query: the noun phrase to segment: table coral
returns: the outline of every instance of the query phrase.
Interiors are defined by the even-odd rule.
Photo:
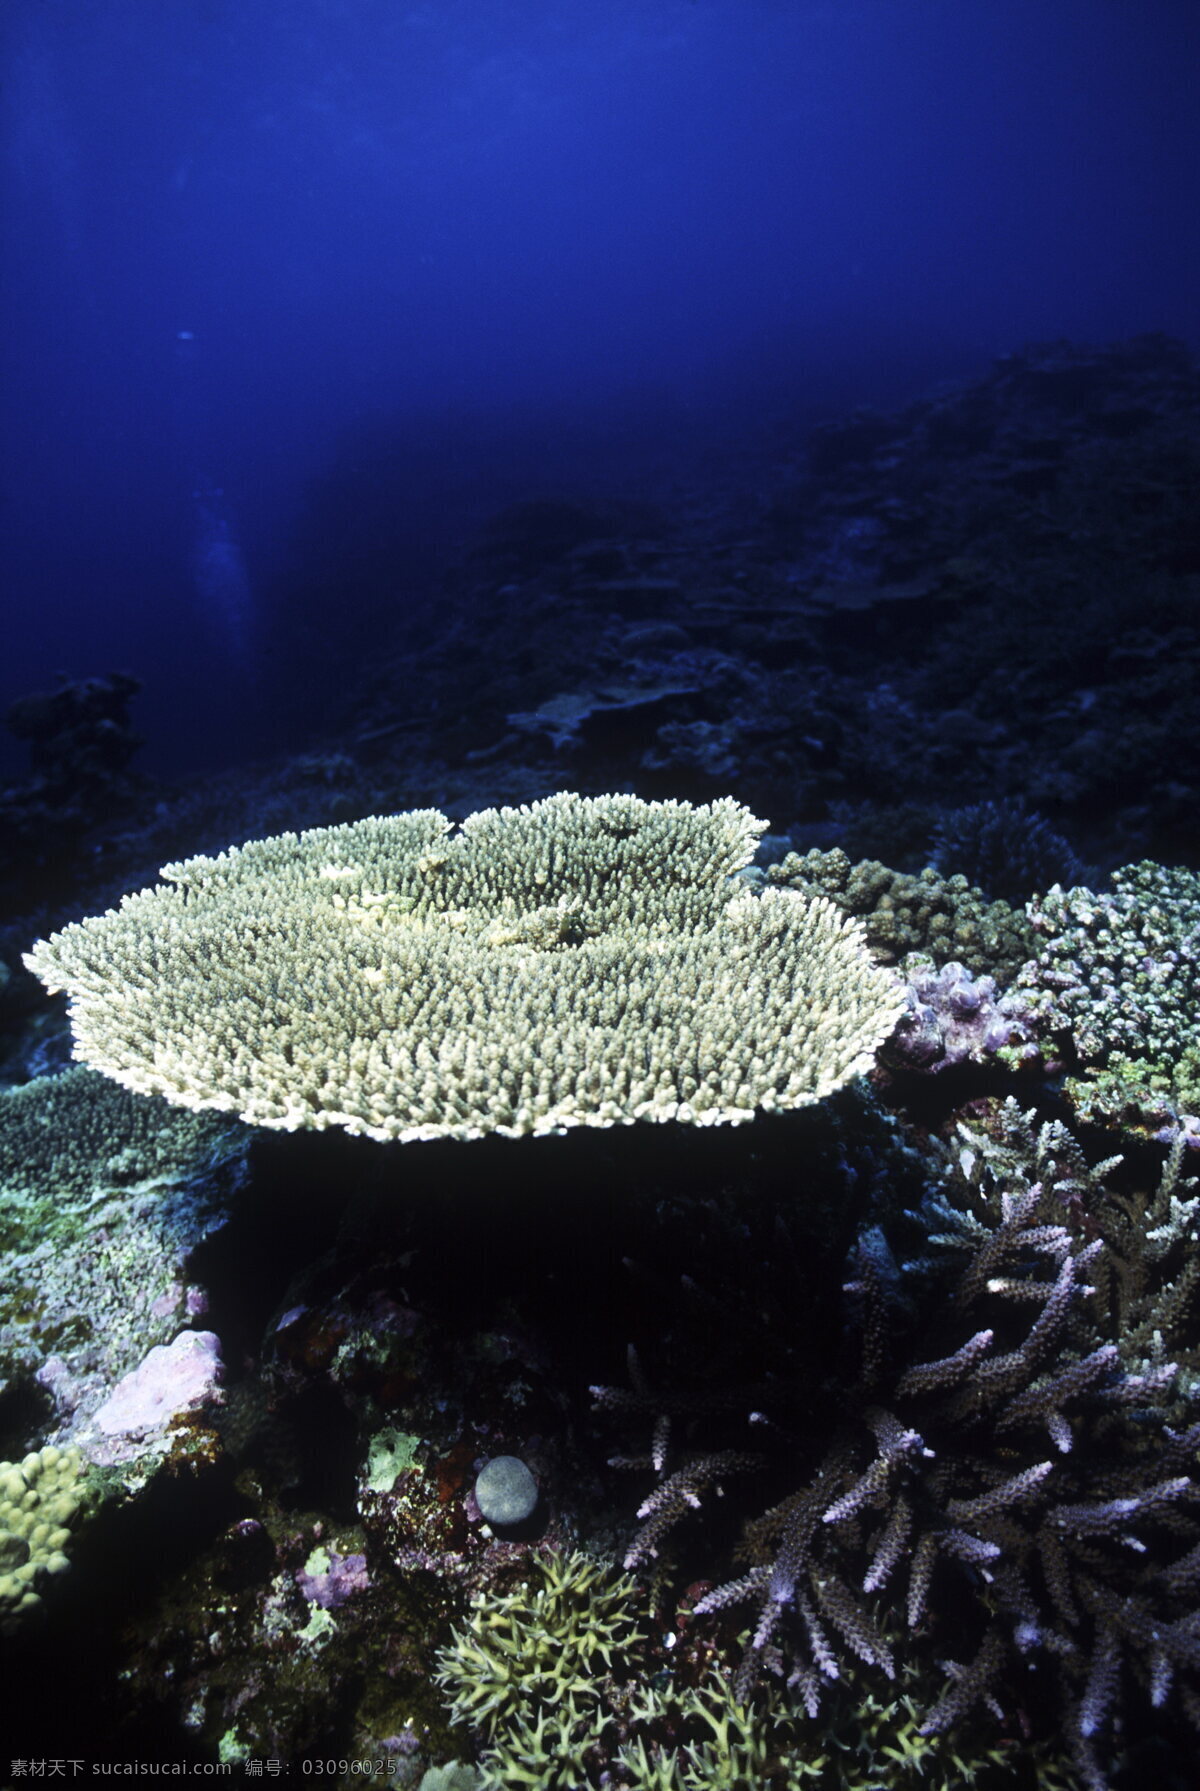
[[[858,926],[822,897],[754,888],[739,878],[765,825],[730,798],[709,805],[561,795],[522,809],[481,810],[454,832],[442,813],[424,810],[266,840],[164,868],[166,882],[38,944],[26,961],[51,989],[69,991],[77,1054],[124,1085],[194,1109],[231,1109],[249,1122],[288,1130],[337,1126],[384,1141],[536,1134],[649,1120],[715,1125],[816,1102],[868,1067],[901,1010],[896,980],[873,962]]]

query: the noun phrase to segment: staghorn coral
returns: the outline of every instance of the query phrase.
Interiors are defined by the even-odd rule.
[[[915,953],[927,954],[937,966],[956,960],[976,974],[989,973],[1006,982],[1029,957],[1034,937],[1022,913],[1001,900],[991,901],[960,874],[946,876],[929,866],[916,875],[893,871],[875,859],[853,863],[842,849],[814,849],[802,855],[792,854],[766,871],[769,885],[822,893],[844,910],[862,921],[870,946],[889,963]]]
[[[1185,1181],[1180,1173],[1188,1138],[1182,1129],[1176,1134],[1157,1186],[1150,1194],[1140,1189],[1109,1196],[1102,1210],[1105,1250],[1096,1267],[1097,1297],[1106,1310],[1109,1324],[1124,1360],[1136,1369],[1161,1362],[1168,1348],[1180,1364],[1181,1409],[1173,1415],[1177,1423],[1186,1421],[1181,1397],[1194,1398],[1200,1390],[1200,1338],[1196,1337],[1195,1314],[1200,1298],[1200,1196],[1189,1191],[1195,1186],[1195,1178]]]
[[[1156,1184],[1150,1190],[1126,1177],[1124,1186],[1111,1185],[1124,1160],[1117,1155],[1090,1166],[1074,1136],[1060,1120],[1039,1124],[1011,1098],[970,1125],[958,1124],[958,1141],[946,1159],[975,1191],[983,1180],[1036,1183],[1077,1231],[1103,1243],[1090,1264],[1091,1310],[1098,1335],[1112,1342],[1132,1375],[1161,1369],[1169,1359],[1178,1366],[1174,1387],[1163,1385],[1161,1408],[1171,1423],[1186,1428],[1200,1382],[1200,1337],[1197,1333],[1200,1287],[1200,1196],[1193,1192],[1197,1180],[1182,1176],[1188,1138],[1177,1130]],[[959,1207],[951,1229],[971,1225]]]
[[[620,1748],[621,1781],[633,1791],[801,1791],[802,1786],[834,1791],[865,1791],[884,1782],[893,1791],[926,1787],[931,1791],[973,1786],[990,1768],[1004,1764],[1001,1749],[984,1746],[955,1750],[920,1731],[920,1673],[910,1668],[901,1684],[878,1695],[851,1676],[816,1729],[791,1693],[776,1685],[763,1686],[749,1701],[739,1697],[724,1669],[714,1666],[696,1685],[645,1696],[637,1710],[637,1740]],[[671,1733],[671,1742],[647,1740],[654,1731]]]
[[[538,1558],[538,1582],[502,1593],[482,1592],[473,1600],[468,1620],[440,1653],[434,1679],[446,1695],[453,1721],[481,1732],[488,1744],[480,1780],[485,1790],[521,1785],[572,1788],[586,1781],[588,1768],[612,1719],[605,1702],[634,1646],[644,1638],[644,1628],[634,1609],[634,1582],[579,1552],[562,1555],[544,1554]]]
[[[51,989],[69,991],[77,1055],[126,1086],[193,1108],[231,1109],[250,1122],[280,1128],[339,1126],[380,1140],[535,1133],[646,1120],[728,1124],[818,1100],[867,1067],[901,1010],[896,980],[870,960],[859,929],[827,901],[780,889],[758,894],[739,877],[764,826],[731,799],[706,806],[561,795],[525,808],[480,811],[456,832],[432,809],[270,839],[164,868],[166,882],[37,944],[26,961]]]
[[[1187,1250],[1197,1206],[1170,1166],[1146,1207],[1156,1238],[1135,1272],[1117,1251],[1136,1252],[1132,1209],[1105,1190],[1113,1162],[1091,1167],[1060,1123],[1038,1127],[1010,1102],[986,1130],[963,1130],[919,1216],[926,1254],[909,1268],[909,1284],[924,1281],[923,1321],[909,1322],[884,1283],[881,1245],[864,1235],[848,1290],[863,1359],[856,1384],[828,1401],[824,1450],[812,1448],[812,1390],[782,1382],[749,1391],[743,1409],[754,1426],[760,1458],[799,1453],[809,1461],[796,1487],[743,1530],[740,1575],[716,1586],[695,1605],[698,1617],[751,1603],[757,1614],[735,1685],[747,1697],[764,1669],[783,1665],[812,1715],[854,1659],[893,1679],[930,1628],[959,1637],[922,1732],[942,1734],[978,1708],[1023,1706],[1030,1662],[1051,1666],[1066,1705],[1075,1768],[1089,1788],[1104,1785],[1115,1720],[1131,1684],[1158,1710],[1177,1686],[1176,1706],[1200,1723],[1200,1646],[1195,1598],[1200,1557],[1196,1456],[1200,1435],[1173,1353],[1193,1329],[1195,1275]],[[658,1482],[641,1507],[644,1524],[625,1557],[631,1569],[656,1554],[679,1519],[703,1504],[711,1484],[753,1463],[698,1451],[676,1468],[666,1447],[669,1392],[654,1426]],[[593,1389],[602,1408],[652,1411],[645,1377],[640,1390]],[[1130,1319],[1144,1355],[1124,1354],[1113,1332]]]

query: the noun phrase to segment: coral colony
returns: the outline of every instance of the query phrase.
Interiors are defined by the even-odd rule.
[[[974,1708],[1001,1702],[1004,1677],[1037,1661],[1063,1684],[1075,1763],[1085,1784],[1104,1783],[1095,1741],[1111,1726],[1126,1681],[1158,1708],[1178,1677],[1190,1709],[1200,1652],[1192,1594],[1200,1551],[1195,1464],[1200,1428],[1181,1411],[1179,1361],[1166,1358],[1196,1283],[1195,1198],[1179,1203],[1177,1149],[1147,1214],[1144,1254],[1173,1259],[1141,1288],[1135,1337],[1098,1296],[1129,1228],[1063,1127],[1034,1124],[1010,1102],[989,1134],[960,1129],[961,1148],[915,1218],[925,1249],[938,1252],[936,1317],[927,1329],[901,1324],[905,1357],[897,1362],[897,1314],[874,1252],[861,1244],[849,1286],[862,1361],[850,1395],[854,1407],[795,1491],[748,1523],[740,1549],[749,1571],[706,1592],[693,1607],[698,1615],[749,1605],[753,1623],[734,1683],[745,1698],[764,1670],[782,1671],[812,1717],[853,1656],[893,1679],[904,1633],[926,1631],[969,1590],[976,1613],[962,1628],[967,1657],[944,1661],[945,1682],[921,1729],[937,1735]],[[763,1455],[722,1450],[669,1471],[670,1392],[655,1399],[635,1366],[633,1389],[594,1388],[602,1408],[655,1415],[652,1466],[659,1482],[641,1506],[642,1527],[625,1557],[628,1569],[656,1556],[671,1530],[732,1475],[761,1471]],[[782,1385],[769,1410],[747,1413],[747,1435],[795,1460],[797,1394]],[[1152,1340],[1153,1361],[1138,1355],[1139,1340]]]
[[[1105,1751],[1129,1698],[1200,1709],[1193,1591],[1200,1543],[1187,1372],[1196,1201],[1181,1178],[1182,1130],[1138,1231],[1106,1183],[1120,1159],[1091,1167],[1061,1122],[1040,1123],[1011,1100],[932,1155],[901,1253],[882,1227],[861,1231],[851,1255],[841,1323],[854,1355],[828,1411],[813,1413],[810,1385],[787,1372],[785,1320],[764,1383],[744,1393],[741,1445],[697,1449],[706,1403],[685,1385],[653,1384],[631,1350],[629,1387],[595,1386],[598,1409],[651,1424],[649,1453],[623,1462],[653,1475],[623,1567],[655,1573],[681,1525],[736,1482],[784,1489],[746,1523],[734,1551],[740,1569],[693,1598],[692,1625],[746,1612],[732,1678],[703,1679],[660,1707],[626,1676],[647,1637],[634,1583],[585,1558],[534,1556],[543,1587],[481,1588],[439,1671],[453,1719],[485,1737],[481,1785],[582,1782],[605,1757],[626,1785],[769,1782],[782,1733],[802,1761],[799,1712],[818,1725],[830,1688],[861,1667],[891,1683],[911,1659],[931,1695],[915,1732],[925,1742],[990,1713],[1002,1724],[1036,1663],[1067,1709],[1065,1755],[1084,1786],[1105,1784]],[[277,1127],[336,1125],[400,1140],[675,1119],[703,1125],[806,1104],[847,1084],[903,1017],[899,978],[872,965],[860,928],[785,864],[782,882],[740,881],[761,826],[740,809],[560,797],[530,809],[473,816],[455,836],[433,812],[269,841],[167,869],[168,882],[37,947],[28,961],[51,987],[67,987],[79,1052],[110,1077],[193,1109],[224,1107]],[[193,1330],[153,1347],[91,1415],[89,1435],[147,1440],[219,1396],[218,1338]],[[1140,870],[1107,898],[1053,896],[1030,914],[1035,932],[1065,921],[1144,960],[1149,945],[1179,941],[1185,963],[1192,885]],[[993,979],[911,956],[908,1013],[944,1015],[935,1070],[996,1055],[1036,1031],[997,1014]],[[9,1470],[13,1616],[35,1602],[40,1578],[62,1567],[73,1501],[36,1480],[81,1460],[50,1449]],[[331,1614],[373,1583],[367,1553],[317,1549],[297,1577],[315,1639],[330,1634]],[[535,1513],[538,1484],[524,1460],[500,1451],[477,1474],[473,1512],[503,1533]],[[1141,1009],[1126,1002],[1106,1035],[1075,1026],[1081,1058],[1133,1048],[1173,997],[1171,980]],[[281,1004],[302,987],[297,939],[311,975],[331,992],[303,1057]],[[732,1726],[746,1756],[727,1779],[708,1776],[703,1730]],[[1080,1011],[1087,970],[1051,980],[1053,1025]],[[709,1394],[727,1432],[739,1402],[732,1350]],[[757,1724],[747,1714],[764,1679],[787,1685]],[[897,1074],[930,1069],[900,1027]],[[1134,895],[1140,877],[1158,897],[1152,940]],[[1061,933],[1035,963],[1064,960]],[[274,905],[287,924],[257,924]]]
[[[30,783],[0,794],[0,1070],[0,1630],[13,1709],[34,1709],[71,1664],[63,1747],[130,1759],[148,1734],[195,1766],[373,1760],[404,1791],[988,1791],[1097,1791],[1190,1784],[1200,1715],[1200,876],[1194,864],[1196,482],[1200,379],[1181,345],[1155,336],[1096,352],[1061,343],[1007,357],[976,385],[826,426],[748,519],[719,508],[673,536],[648,519],[548,498],[509,507],[482,534],[446,635],[397,649],[358,699],[352,728],[309,753],[180,794],[131,773],[133,677],[92,678],[16,704],[9,722],[34,753]],[[1097,643],[1075,660],[1085,585]]]

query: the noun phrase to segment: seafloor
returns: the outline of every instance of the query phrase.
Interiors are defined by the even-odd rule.
[[[1200,1704],[1200,1201],[1189,1174],[1200,1137],[1200,628],[1200,375],[1182,344],[1145,336],[1106,349],[1039,345],[892,415],[862,410],[812,433],[632,499],[532,494],[484,528],[401,644],[381,649],[299,752],[184,785],[138,771],[134,677],[108,670],[14,704],[7,721],[31,751],[29,779],[0,793],[0,1378],[0,1644],[13,1782],[51,1761],[226,1763],[234,1776],[384,1777],[425,1790],[721,1787],[1191,1784]],[[413,1143],[242,1125],[233,1111],[191,1112],[71,1064],[67,1010],[22,963],[34,942],[156,880],[162,865],[250,840],[430,807],[454,819],[567,791],[704,805],[731,795],[768,823],[745,897],[827,899],[858,920],[904,1011],[871,1070],[820,1101],[737,1125],[639,1124]],[[499,1504],[477,1476],[495,1458],[517,1458]],[[586,936],[586,902],[547,946],[568,952]],[[283,988],[300,1043],[311,994]]]

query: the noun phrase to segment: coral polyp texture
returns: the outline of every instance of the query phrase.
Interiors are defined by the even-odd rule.
[[[937,966],[956,960],[975,973],[991,973],[1006,981],[1029,958],[1034,947],[1033,931],[1021,911],[1000,900],[991,900],[959,873],[947,876],[929,866],[916,875],[895,871],[876,860],[853,862],[840,847],[827,851],[813,849],[802,855],[791,853],[766,871],[769,884],[826,895],[842,910],[862,920],[870,946],[888,963],[915,953],[929,956]]]
[[[1097,894],[1086,888],[1054,889],[1027,909],[1041,943],[1028,995],[1047,1027],[1069,1033],[1086,1074],[1068,1090],[1082,1117],[1091,1120],[1153,1118],[1156,1112],[1165,1139],[1179,1118],[1190,1116],[1188,1128],[1194,1135],[1200,1110],[1200,874],[1145,861],[1113,871],[1111,893]]]
[[[0,1635],[14,1632],[21,1620],[38,1607],[46,1580],[69,1567],[64,1550],[79,1503],[78,1483],[82,1462],[79,1450],[47,1447],[29,1454],[20,1462],[0,1462]]]
[[[740,877],[765,826],[731,798],[704,805],[563,794],[519,809],[480,810],[457,829],[438,810],[422,810],[271,838],[163,867],[164,882],[37,944],[25,961],[50,990],[68,992],[77,1057],[126,1086],[192,1108],[230,1110],[251,1124],[285,1129],[339,1127],[383,1141],[533,1134],[646,1120],[726,1124],[820,1100],[867,1067],[901,1011],[896,979],[872,961],[860,928],[821,896],[752,888]]]

